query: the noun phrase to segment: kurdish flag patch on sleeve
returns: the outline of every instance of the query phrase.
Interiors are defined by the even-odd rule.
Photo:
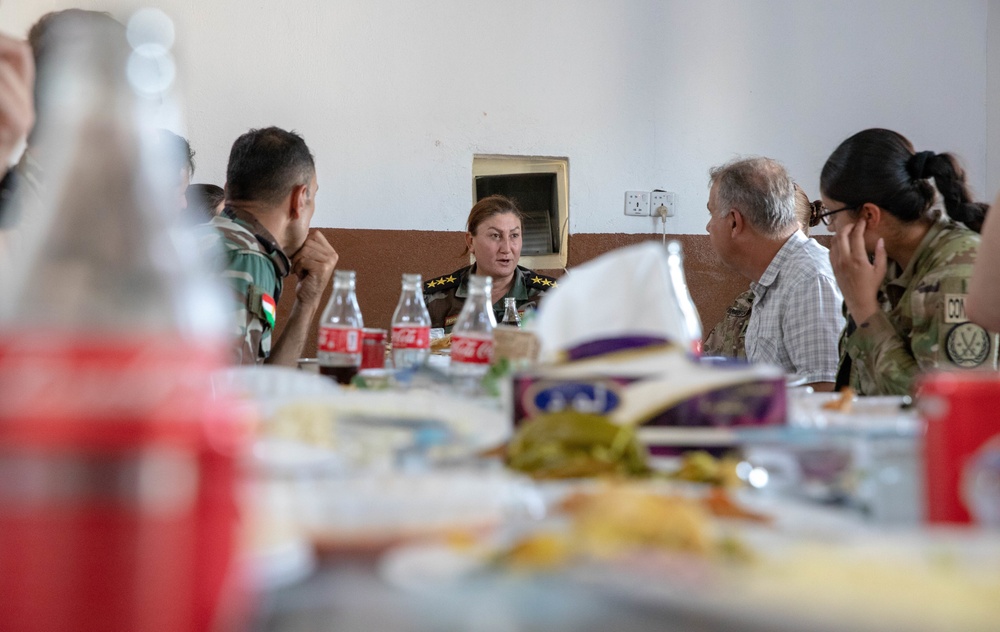
[[[275,325],[276,311],[276,304],[273,298],[267,294],[263,294],[261,297],[261,305],[268,324],[273,329]]]

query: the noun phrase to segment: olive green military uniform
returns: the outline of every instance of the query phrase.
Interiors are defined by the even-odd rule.
[[[920,373],[936,369],[997,369],[998,336],[967,320],[963,306],[980,241],[977,233],[941,215],[925,236],[905,271],[891,260],[878,297],[882,310],[855,328],[851,320],[840,339],[841,365],[838,383],[847,382],[861,395],[900,395],[912,393],[915,380]]]
[[[476,266],[472,265],[446,275],[432,279],[424,283],[423,289],[424,299],[430,315],[432,328],[444,328],[446,333],[450,333],[464,304],[468,294],[468,277],[476,272]],[[546,291],[557,286],[556,279],[536,273],[518,265],[515,270],[513,283],[505,296],[492,305],[497,323],[501,322],[504,312],[504,298],[515,297],[518,311],[522,313],[527,309],[536,308],[539,301]]]
[[[745,338],[754,299],[754,294],[752,290],[747,290],[738,296],[727,310],[723,319],[711,331],[705,341],[702,352],[706,356],[721,356],[735,358],[746,359]]]
[[[206,248],[215,247],[225,278],[233,291],[234,303],[233,333],[237,340],[234,348],[236,364],[258,364],[263,362],[270,353],[272,332],[274,327],[274,309],[279,299],[283,280],[290,270],[290,261],[271,234],[250,214],[227,207],[220,215],[214,218],[206,225],[211,232],[204,242]]]

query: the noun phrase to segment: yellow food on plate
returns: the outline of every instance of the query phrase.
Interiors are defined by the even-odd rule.
[[[442,337],[430,340],[430,349],[432,353],[439,353],[451,347],[451,343],[452,337],[450,333]]]
[[[576,509],[573,531],[575,541],[583,552],[598,558],[606,558],[645,548],[703,554],[711,553],[713,546],[710,530],[709,515],[697,501],[676,496],[666,496],[627,486],[612,486],[583,500]]]
[[[728,488],[740,487],[743,483],[735,471],[740,460],[734,456],[714,457],[704,450],[693,450],[683,454],[680,468],[671,474],[671,478],[690,482],[710,484]]]
[[[560,531],[545,530],[523,537],[498,555],[497,560],[504,565],[521,569],[550,569],[578,560],[615,560],[648,553],[689,555],[697,558],[747,561],[753,557],[735,536],[718,534],[709,509],[702,499],[658,492],[643,485],[622,482],[604,485],[599,490],[574,493],[564,500],[559,509],[569,517],[569,524]]]
[[[320,403],[299,402],[285,405],[277,409],[274,413],[263,425],[262,430],[265,435],[277,438],[298,441],[319,447],[334,448],[335,444],[333,425],[333,412],[328,404]]]
[[[526,570],[544,570],[558,568],[567,563],[573,555],[573,543],[570,537],[563,533],[545,531],[533,534],[519,540],[512,546],[500,554],[498,561],[508,568]]]

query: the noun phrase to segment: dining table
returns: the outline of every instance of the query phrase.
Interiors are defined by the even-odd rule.
[[[333,388],[289,374],[265,379],[255,376],[264,418],[305,401],[334,410],[345,433],[332,440],[356,442],[375,426],[379,437],[365,456],[334,457],[315,450],[299,453],[287,436],[256,446],[255,493],[270,484],[272,501],[257,512],[272,519],[282,513],[300,529],[294,538],[249,556],[253,585],[250,628],[261,632],[334,631],[426,632],[628,631],[881,631],[1000,630],[1000,531],[983,525],[928,525],[924,519],[921,455],[922,421],[907,397],[860,400],[849,415],[824,407],[836,396],[790,388],[788,425],[734,433],[734,451],[743,470],[738,488],[730,491],[736,503],[767,518],[767,523],[722,527],[742,541],[761,565],[731,573],[724,562],[650,553],[623,560],[579,559],[554,567],[519,568],[503,564],[503,553],[517,537],[548,527],[566,529],[555,508],[569,495],[594,490],[594,480],[538,481],[505,468],[503,458],[480,448],[512,433],[508,411],[494,397],[476,402],[445,397],[431,385],[425,392],[409,383],[375,393]],[[996,604],[971,602],[976,615],[962,628],[941,622],[953,614],[922,597],[935,591],[968,592],[996,590]],[[645,482],[653,494],[700,496],[706,486],[669,480],[659,475],[677,467],[677,457],[652,458],[655,482]],[[422,505],[443,520],[422,534],[393,531]],[[469,512],[489,514],[489,528],[470,528]],[[464,421],[480,413],[482,424],[469,426],[441,412],[450,408]],[[449,493],[450,481],[472,480],[462,493]],[[449,432],[427,422],[436,413]],[[439,528],[453,518],[461,529]],[[438,450],[458,441],[461,451]],[[487,502],[494,495],[505,497],[501,504]],[[927,582],[909,580],[926,572]]]

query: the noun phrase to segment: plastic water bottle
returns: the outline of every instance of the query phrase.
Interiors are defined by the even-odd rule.
[[[516,298],[512,297],[508,297],[504,299],[504,314],[501,324],[521,328],[521,318],[516,305]]]
[[[392,352],[394,366],[398,369],[417,368],[426,362],[430,352],[430,317],[421,293],[422,277],[418,274],[402,274],[402,292],[392,318]]]
[[[686,340],[679,341],[695,355],[700,357],[702,344],[702,328],[699,314],[688,289],[684,272],[682,247],[679,242],[672,240],[666,245],[668,256],[667,264],[671,282],[671,287],[680,311],[680,320],[685,330]]]
[[[493,330],[496,324],[491,303],[492,280],[489,276],[471,275],[468,282],[468,296],[452,331],[451,360],[451,373],[457,376],[483,376],[489,368],[493,355]]]
[[[356,276],[354,271],[338,270],[334,272],[333,291],[321,318],[318,335],[317,356],[320,373],[332,377],[341,384],[349,384],[358,371],[362,361],[362,331],[364,327],[362,315],[356,296]]]

